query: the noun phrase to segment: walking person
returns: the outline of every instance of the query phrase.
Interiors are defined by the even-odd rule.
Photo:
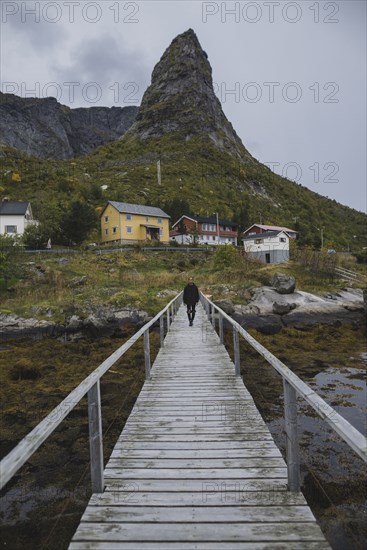
[[[187,285],[185,286],[183,296],[183,302],[187,307],[187,313],[189,321],[189,326],[192,326],[196,311],[195,312],[195,307],[199,300],[199,292],[198,288],[194,282],[192,277],[190,277]]]

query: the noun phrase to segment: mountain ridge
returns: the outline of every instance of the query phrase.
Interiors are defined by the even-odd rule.
[[[365,230],[367,219],[366,215],[336,202],[272,172],[249,153],[226,117],[214,92],[210,63],[193,30],[189,30],[175,37],[153,69],[151,83],[144,94],[138,114],[125,133],[116,140],[100,146],[83,156],[78,157],[72,162],[51,160],[32,167],[32,159],[23,157],[18,163],[14,150],[3,150],[3,163],[7,169],[2,178],[3,193],[11,197],[32,200],[46,218],[41,202],[50,199],[51,193],[55,212],[62,216],[62,208],[75,197],[81,197],[99,209],[109,200],[148,204],[169,208],[175,203],[186,204],[193,213],[207,215],[217,211],[222,218],[235,219],[243,229],[262,218],[265,223],[292,227],[299,231],[301,244],[320,246],[320,228],[324,229],[324,242],[331,248],[338,246],[348,248],[352,242],[361,247],[367,245]],[[13,181],[8,171],[20,171],[20,184]],[[160,160],[163,183],[158,183],[156,164]]]
[[[54,98],[24,98],[11,94],[0,93],[0,144],[12,147],[35,157],[45,159],[49,158],[63,160],[86,154],[97,147],[117,139],[123,135],[135,120],[138,108],[134,106],[118,107],[109,107],[71,108],[61,104]]]

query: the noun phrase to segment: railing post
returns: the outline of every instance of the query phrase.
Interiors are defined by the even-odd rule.
[[[212,304],[211,317],[211,323],[215,331],[215,309],[213,305]]]
[[[150,370],[151,366],[150,355],[150,348],[149,331],[149,327],[144,333],[144,347],[145,367],[145,379],[148,380],[150,379]]]
[[[104,489],[104,476],[103,453],[102,423],[101,410],[100,381],[98,380],[88,392],[88,408],[89,430],[90,455],[91,471],[92,493],[102,493]]]
[[[299,445],[298,438],[296,390],[283,378],[284,396],[285,426],[286,436],[286,445],[288,480],[288,490],[294,492],[300,492],[300,468]]]
[[[167,310],[167,332],[169,331],[170,325],[170,316],[169,307]]]
[[[233,326],[233,338],[234,356],[235,372],[236,376],[240,376],[240,354],[239,339],[239,335],[237,330],[235,326]]]
[[[164,317],[165,316],[161,315],[160,320],[160,347],[164,347]]]
[[[223,317],[221,313],[219,313],[219,333],[220,343],[223,344],[224,342],[223,322]]]

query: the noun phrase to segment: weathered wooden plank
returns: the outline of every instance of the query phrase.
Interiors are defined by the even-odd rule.
[[[184,524],[176,523],[161,524],[155,523],[96,523],[82,522],[74,538],[75,541],[86,541],[90,540],[101,541],[140,541],[161,541],[174,542],[178,540],[185,541],[227,541],[245,541],[250,542],[263,541],[325,541],[324,537],[316,523],[295,522],[287,523],[254,523],[250,524],[238,523],[188,523]]]
[[[111,457],[106,468],[144,468],[148,469],[153,468],[163,469],[167,468],[172,469],[198,469],[211,468],[215,469],[248,468],[256,468],[260,467],[269,468],[279,468],[286,467],[284,460],[280,457],[232,458],[203,458],[205,459],[197,458],[193,459],[177,458],[176,459],[164,458],[157,459],[151,458],[144,459],[140,458],[121,458]]]
[[[218,523],[266,523],[315,522],[314,516],[308,506],[249,506],[245,508],[241,506],[193,506],[136,506],[132,504],[122,507],[117,503],[113,505],[93,507],[89,505],[82,518],[82,522],[111,523],[151,523]]]
[[[261,457],[272,457],[281,458],[281,453],[276,447],[267,448],[227,449],[220,449],[216,450],[210,449],[199,450],[187,449],[182,450],[172,449],[168,450],[154,449],[127,449],[122,447],[118,448],[115,447],[111,455],[110,460],[119,458],[134,459],[134,458],[154,460],[155,459],[180,459],[184,460],[191,459],[199,459],[203,460],[212,459],[241,459]]]
[[[139,541],[138,543],[132,542],[104,542],[89,541],[87,542],[72,542],[70,546],[70,550],[195,550],[290,550],[330,550],[330,546],[325,542],[317,541],[319,542],[303,542],[299,541],[295,542],[271,542],[271,546],[266,542],[207,542],[195,542],[193,547],[193,542],[149,542]]]
[[[181,452],[184,450],[217,450],[215,451],[258,449],[278,449],[272,439],[261,439],[255,440],[239,440],[209,441],[171,441],[173,440],[165,441],[149,441],[123,440],[119,439],[114,449],[148,449],[171,450]]]
[[[287,477],[287,468],[273,467],[233,468],[199,468],[195,469],[191,468],[184,469],[166,468],[142,468],[138,469],[128,468],[123,469],[110,467],[108,463],[105,472],[106,479],[111,478],[146,479],[144,478],[155,479],[174,479],[178,480],[183,479],[201,479],[222,480],[234,478],[240,479],[257,478],[283,478]]]
[[[301,493],[292,493],[279,489],[271,491],[256,491],[246,490],[247,486],[242,481],[242,490],[240,483],[223,485],[215,484],[201,486],[201,490],[193,492],[186,491],[174,492],[163,492],[153,491],[149,492],[137,491],[135,487],[130,484],[116,486],[114,490],[106,490],[102,498],[98,495],[93,495],[90,500],[89,506],[138,506],[160,506],[164,507],[177,506],[210,506],[217,507],[238,506],[245,507],[249,506],[267,508],[273,506],[277,507],[308,506]],[[243,514],[248,513],[243,509]]]
[[[197,492],[201,494],[204,492],[212,499],[219,504],[222,500],[224,492],[225,495],[233,493],[237,495],[244,495],[245,499],[249,493],[260,491],[274,493],[272,492],[286,491],[287,485],[287,478],[257,479],[240,479],[234,476],[232,478],[224,480],[202,479],[181,479],[178,486],[177,479],[168,479],[164,477],[160,479],[145,479],[133,480],[129,478],[112,479],[107,479],[105,492],[101,497],[102,499],[105,493],[111,491],[118,493],[125,493],[126,491],[131,493],[148,492],[168,492],[172,493]]]
[[[224,434],[220,433],[214,434],[207,433],[187,434],[174,434],[162,433],[161,435],[157,434],[137,434],[131,435],[123,432],[120,437],[120,441],[177,441],[195,442],[196,441],[220,441],[224,442],[239,441],[262,441],[265,439],[272,441],[271,433],[261,432],[262,433],[255,432],[244,434],[235,433],[229,434]]]

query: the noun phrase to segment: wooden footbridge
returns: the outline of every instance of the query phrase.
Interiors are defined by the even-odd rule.
[[[313,391],[220,309],[203,296],[193,327],[189,326],[179,295],[86,379],[60,404],[57,416],[53,410],[0,464],[2,487],[28,459],[82,397],[88,394],[92,485],[93,494],[69,547],[73,550],[184,550],[188,549],[207,550],[226,549],[261,550],[322,550],[330,548],[300,490],[296,394],[302,396],[362,458],[366,459],[366,439],[321,399]],[[99,380],[126,350],[144,334],[146,381],[105,468],[103,458]],[[287,464],[283,459],[240,376],[239,338],[241,334],[284,377],[285,425],[287,437]],[[148,329],[158,322],[160,326],[161,348],[151,368]],[[223,344],[223,321],[233,326],[234,364]]]

